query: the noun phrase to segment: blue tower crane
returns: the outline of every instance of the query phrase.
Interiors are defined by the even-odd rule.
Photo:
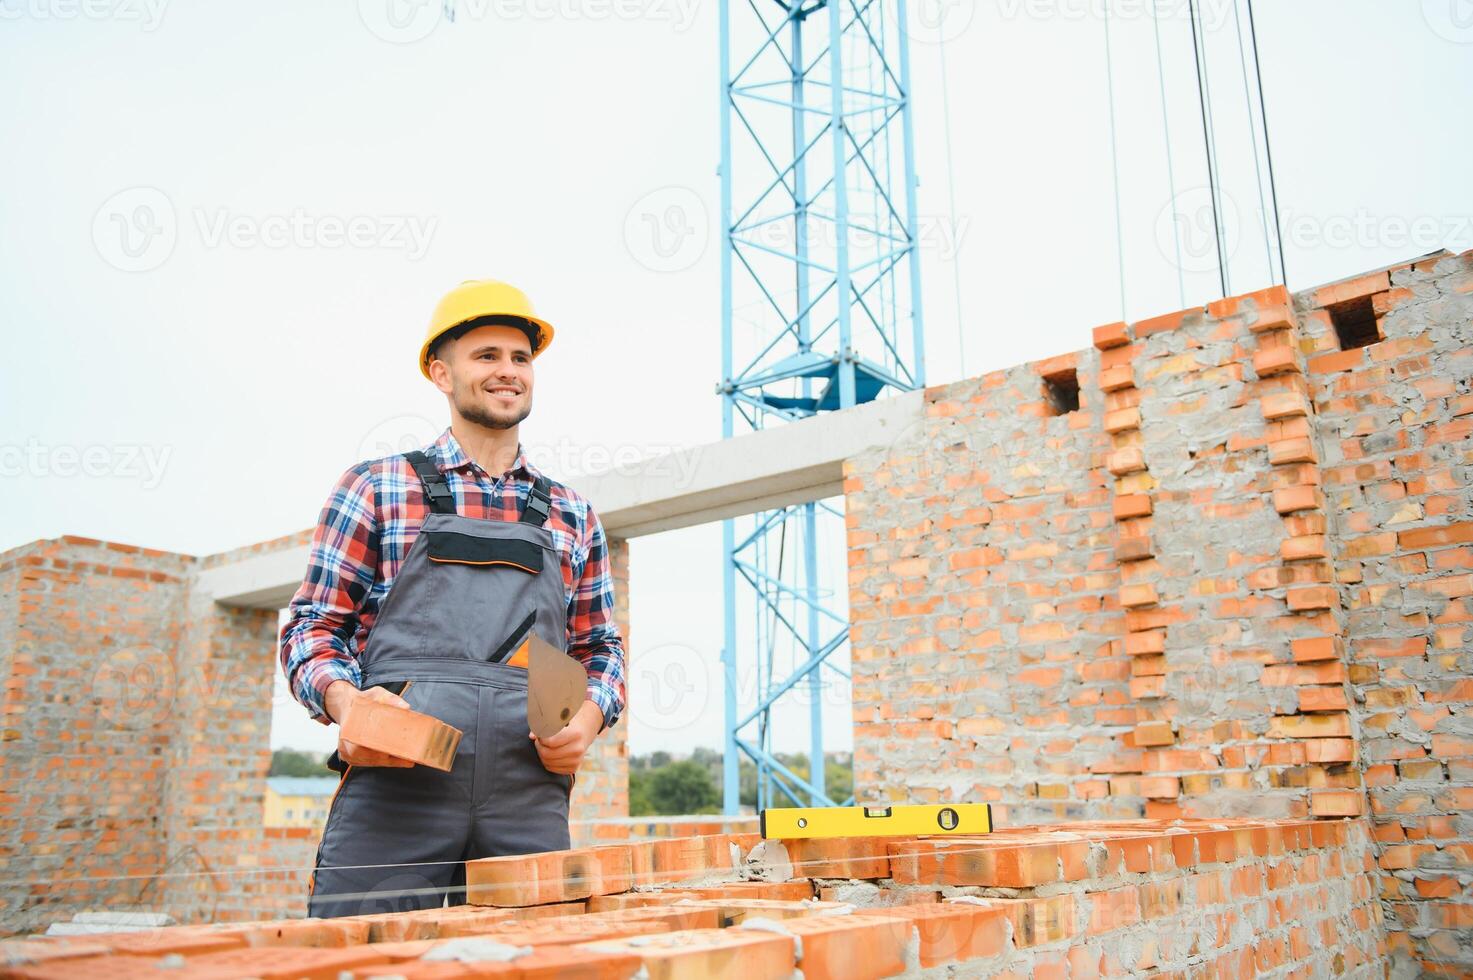
[[[914,148],[906,0],[721,0],[719,9],[722,350],[721,396],[723,438],[850,407],[924,385]],[[725,741],[723,795],[725,813],[739,812],[739,759],[751,758],[758,773],[758,805],[833,805],[824,779],[823,696],[825,674],[848,681],[833,655],[847,649],[848,623],[820,582],[819,534],[844,531],[842,511],[826,501],[807,501],[723,522]],[[803,694],[808,698],[809,778],[805,780],[774,755],[774,709]],[[740,705],[749,686],[755,698]]]

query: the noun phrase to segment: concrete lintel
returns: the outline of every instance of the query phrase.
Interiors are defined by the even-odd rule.
[[[914,391],[868,404],[657,457],[579,480],[575,488],[592,502],[609,537],[627,538],[695,525],[841,494],[845,459],[889,445],[924,418],[922,392]],[[199,587],[224,605],[259,609],[283,608],[302,582],[308,556],[307,546],[297,546],[277,552],[250,556],[205,570],[199,575]]]

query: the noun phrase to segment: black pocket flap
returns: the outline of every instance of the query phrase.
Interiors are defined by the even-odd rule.
[[[489,538],[449,531],[423,531],[427,537],[428,555],[432,561],[486,566],[505,565],[533,574],[541,573],[543,565],[543,550],[532,542],[506,538]]]

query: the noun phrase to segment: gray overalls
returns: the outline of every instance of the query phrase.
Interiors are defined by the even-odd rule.
[[[470,519],[456,514],[453,494],[433,461],[417,451],[404,454],[419,476],[430,510],[385,599],[361,656],[362,687],[383,686],[400,694],[413,709],[436,717],[464,732],[450,773],[415,764],[412,768],[345,766],[333,756],[342,775],[326,821],[309,890],[309,915],[323,917],[428,908],[463,902],[464,860],[569,847],[568,806],[574,777],[545,769],[528,734],[526,669],[505,664],[529,629],[562,651],[566,649],[567,609],[560,557],[545,523],[551,506],[547,482],[539,475],[519,521]]]

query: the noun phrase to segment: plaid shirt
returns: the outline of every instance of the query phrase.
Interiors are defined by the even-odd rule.
[[[290,602],[289,618],[280,635],[281,664],[295,697],[323,724],[331,724],[323,709],[323,696],[330,683],[341,678],[361,687],[360,657],[384,600],[429,511],[418,477],[401,455],[356,464],[341,476],[324,506],[313,535],[306,578]],[[588,697],[602,710],[606,727],[615,724],[625,705],[625,661],[621,636],[613,617],[613,579],[603,527],[587,501],[570,488],[549,479],[552,507],[545,525],[559,554],[567,601],[567,650],[588,670]],[[538,475],[520,447],[511,470],[495,479],[465,454],[449,428],[424,452],[435,460],[455,498],[456,512],[469,518],[516,521]]]

